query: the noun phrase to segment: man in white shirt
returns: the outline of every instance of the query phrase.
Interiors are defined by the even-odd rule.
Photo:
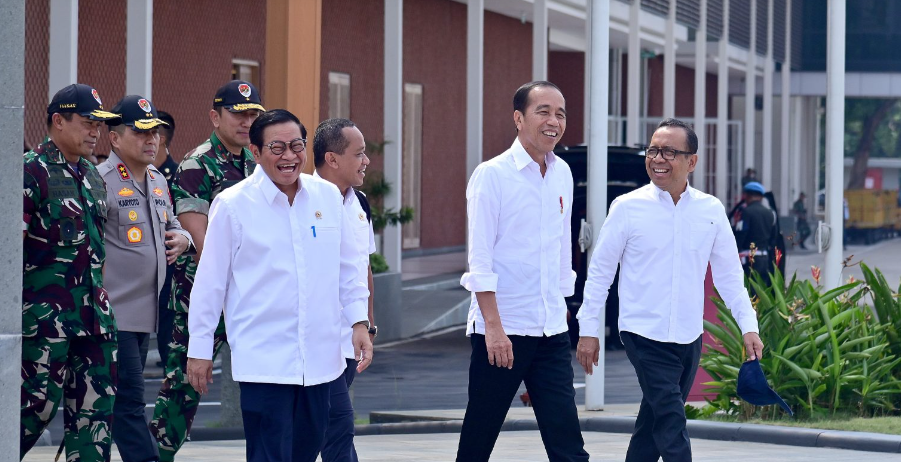
[[[356,246],[360,256],[361,274],[367,274],[369,292],[368,313],[370,339],[374,340],[377,331],[373,315],[373,280],[368,256],[376,251],[369,204],[364,194],[354,189],[362,185],[365,177],[365,171],[370,161],[365,151],[366,145],[363,135],[353,122],[347,119],[334,118],[323,121],[316,129],[313,146],[315,168],[314,177],[319,177],[336,185],[342,193],[344,209],[351,222]],[[353,382],[357,364],[352,343],[352,329],[350,324],[345,322],[342,328],[342,351],[347,364],[343,377],[346,385],[334,387],[331,397],[330,417],[325,446],[321,453],[323,462],[358,461],[353,443],[354,431],[354,413],[348,390]]]
[[[461,283],[472,295],[467,331],[473,348],[469,373],[469,400],[462,428],[457,456],[457,462],[488,461],[511,403],[521,383],[526,384],[550,461],[587,461],[577,415],[564,297],[574,293],[575,274],[571,267],[571,217],[573,181],[569,166],[551,152],[564,133],[566,122],[565,100],[559,89],[551,82],[537,81],[520,86],[513,98],[513,120],[518,134],[510,149],[476,168],[466,189],[469,245],[469,271],[462,276]]]
[[[346,365],[341,352],[341,316],[353,327],[353,345],[361,373],[373,360],[366,309],[368,293],[355,246],[352,227],[342,205],[342,197],[334,184],[300,173],[306,160],[305,130],[293,113],[278,109],[260,115],[250,128],[251,150],[259,167],[249,178],[217,195],[211,208],[204,255],[196,275],[189,314],[188,381],[198,392],[205,394],[211,381],[214,334],[224,308],[227,337],[232,353],[233,377],[240,385],[248,461],[315,461],[323,445],[328,422],[330,388],[345,384],[342,375]]]
[[[684,406],[698,368],[701,350],[703,327],[704,282],[709,264],[718,291],[740,326],[749,359],[759,358],[763,348],[758,332],[756,316],[743,283],[743,274],[735,241],[723,206],[718,199],[690,187],[687,176],[696,166],[698,145],[697,136],[688,124],[675,119],[665,119],[659,125],[646,152],[646,168],[652,183],[615,199],[598,237],[589,267],[583,302],[578,315],[581,336],[577,350],[578,360],[589,375],[598,363],[599,345],[599,319],[618,265],[620,269],[619,290],[620,304],[619,327],[626,352],[636,371],[643,396],[633,434],[626,457],[626,462],[674,462],[691,461],[691,448],[686,426]]]

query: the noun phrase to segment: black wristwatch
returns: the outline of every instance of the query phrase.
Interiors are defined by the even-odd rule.
[[[373,325],[368,329],[368,333],[374,337],[376,337],[377,336],[378,328],[377,326]]]

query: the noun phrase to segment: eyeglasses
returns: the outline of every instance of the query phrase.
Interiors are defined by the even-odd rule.
[[[292,152],[299,154],[305,150],[306,139],[299,138],[288,141],[287,143],[279,140],[273,141],[265,145],[270,150],[273,155],[283,155],[289,147]]]
[[[660,153],[665,160],[674,160],[677,154],[681,154],[690,155],[695,153],[686,151],[682,151],[667,147],[663,148],[655,147],[647,147],[645,154],[647,158],[652,160],[656,158]]]

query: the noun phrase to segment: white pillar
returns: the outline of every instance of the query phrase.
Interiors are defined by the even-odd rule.
[[[762,155],[762,171],[759,177],[765,188],[770,191],[774,190],[772,170],[773,144],[773,118],[774,88],[773,29],[773,22],[774,0],[765,0],[767,4],[768,17],[767,24],[767,47],[764,65],[763,88],[763,100]]]
[[[588,108],[591,128],[589,135],[587,219],[593,230],[592,242],[596,237],[606,217],[607,187],[608,88],[609,78],[609,24],[610,0],[597,0],[589,3],[589,15],[591,26],[590,46],[591,52],[591,90]],[[586,410],[600,410],[604,409],[605,377],[605,313],[599,313],[600,325],[598,335],[601,341],[598,364],[593,375],[586,375],[585,404]],[[594,250],[593,245],[589,250],[589,262]]]
[[[804,97],[794,97],[792,103],[793,107],[791,117],[791,132],[795,135],[791,137],[792,155],[790,156],[791,164],[789,177],[790,179],[790,200],[789,204],[792,204],[800,192],[804,192],[807,197],[816,197],[815,191],[805,191],[801,181],[801,173],[803,167],[807,171],[813,171],[802,166],[802,158],[809,158],[810,154],[803,148],[802,141],[805,135],[802,131],[802,121],[804,106]],[[808,220],[813,220],[809,215]],[[815,223],[815,220],[808,222]]]
[[[706,172],[708,160],[705,153],[706,135],[706,87],[707,47],[707,6],[708,0],[699,0],[699,27],[696,34],[695,45],[696,55],[694,89],[695,94],[694,101],[695,130],[698,137],[698,159],[693,177],[695,185],[694,187],[706,192],[710,190],[707,185],[707,176]]]
[[[755,123],[756,113],[755,109],[756,85],[756,21],[757,0],[750,0],[750,38],[746,71],[745,94],[745,108],[744,127],[745,131],[744,140],[744,168],[755,168]]]
[[[483,135],[483,107],[484,73],[483,66],[484,46],[484,0],[469,0],[467,8],[467,75],[466,112],[467,116],[466,137],[466,164],[467,180],[478,165],[482,161]]]
[[[586,6],[586,16],[584,32],[585,44],[583,78],[584,76],[583,95],[583,101],[590,102],[591,72],[591,6],[590,1]],[[583,136],[582,143],[587,145],[589,141],[590,123],[589,108],[583,105],[583,115],[582,119],[583,129]]]
[[[127,37],[126,44],[126,95],[140,95],[152,101],[152,61],[153,39],[153,0],[127,0],[126,12]]]
[[[48,78],[48,103],[53,95],[62,88],[73,83],[77,83],[78,56],[78,0],[50,0]]]
[[[717,130],[715,195],[726,205],[727,198],[728,178],[728,96],[729,71],[728,67],[729,33],[729,20],[723,20],[722,33],[719,44],[719,50],[717,98]],[[730,0],[723,0],[723,18],[729,18]]]
[[[792,132],[789,128],[792,122],[791,113],[791,92],[790,88],[791,62],[791,16],[792,12],[791,1],[786,1],[785,36],[784,56],[781,75],[782,79],[781,103],[780,154],[781,163],[779,196],[780,202],[780,209],[785,217],[790,215],[789,208],[796,195],[796,193],[790,184],[789,178],[793,171],[790,160],[798,155],[798,151],[791,151],[791,136]]]
[[[665,32],[664,67],[663,106],[663,118],[675,117],[675,71],[676,65],[675,36],[676,12],[677,0],[669,0],[669,6]]]
[[[640,0],[634,0],[630,6],[628,48],[627,78],[628,82],[627,94],[626,135],[626,146],[634,146],[639,143],[639,119],[641,83],[641,72],[640,67],[641,61],[640,32],[639,21],[641,12],[640,7]]]
[[[402,204],[402,151],[403,139],[402,135],[403,93],[402,53],[403,47],[403,0],[385,0],[384,19],[385,23],[384,64],[384,103],[383,107],[384,127],[384,140],[388,142],[384,150],[384,177],[392,186],[390,193],[384,198],[384,207],[400,211]],[[388,226],[383,231],[383,247],[382,252],[391,271],[402,272],[402,234],[400,226]]]
[[[547,80],[548,58],[548,17],[547,0],[534,0],[533,11],[533,32],[532,65],[532,79],[536,81],[541,80]],[[480,3],[484,1],[480,0]]]
[[[826,221],[830,228],[830,242],[826,250],[825,263],[821,282],[828,290],[841,284],[843,224],[843,174],[845,107],[845,69],[846,5],[845,0],[829,0],[827,14],[827,57],[826,72],[827,84],[825,142],[826,150]]]

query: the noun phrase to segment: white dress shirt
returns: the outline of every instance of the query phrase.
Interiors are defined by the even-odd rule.
[[[352,188],[348,188],[347,192],[344,194],[343,203],[347,216],[352,225],[354,237],[354,243],[360,255],[360,267],[361,275],[368,281],[369,255],[376,251],[374,232],[371,222],[368,220],[360,202]],[[354,350],[352,342],[352,325],[345,321],[341,329],[342,345],[342,353],[346,359],[355,359]],[[320,179],[319,171],[314,171],[313,176]]]
[[[546,173],[542,178],[539,165],[530,157],[517,138],[509,149],[500,155],[479,165],[471,177],[466,191],[469,241],[469,271],[462,276],[461,284],[472,293],[468,322],[467,335],[474,333],[485,334],[485,324],[476,297],[477,292],[495,292],[501,323],[507,335],[550,336],[567,331],[565,297],[574,293],[575,275],[571,265],[571,214],[573,191],[572,173],[568,165],[551,152],[546,154]]]
[[[212,359],[213,335],[224,307],[228,341],[231,348],[234,381],[307,385],[326,383],[339,377],[345,368],[340,342],[341,316],[350,324],[367,319],[368,289],[360,272],[359,253],[354,243],[353,228],[344,210],[341,194],[333,184],[306,174],[300,176],[300,187],[292,205],[260,167],[249,178],[219,194],[212,204],[203,255],[196,274],[189,313],[189,358]]]
[[[606,302],[610,286],[620,264],[619,295],[619,330],[630,332],[660,342],[687,344],[696,340],[703,332],[704,284],[709,263],[717,290],[741,328],[742,333],[757,332],[758,324],[743,281],[744,276],[734,238],[723,206],[718,199],[688,186],[675,205],[670,194],[652,183],[615,199],[598,237],[589,267],[582,305],[578,314],[581,336],[598,337],[599,315]]]

